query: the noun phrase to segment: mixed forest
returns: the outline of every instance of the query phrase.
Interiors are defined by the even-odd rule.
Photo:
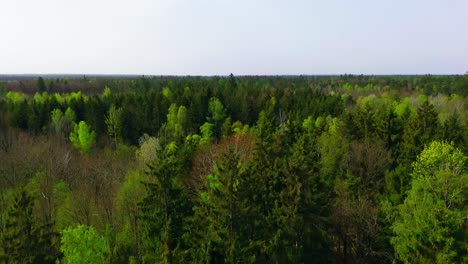
[[[468,159],[468,76],[234,76],[216,77],[156,77],[118,78],[105,77],[53,78],[46,77],[0,81],[0,263],[468,263]]]

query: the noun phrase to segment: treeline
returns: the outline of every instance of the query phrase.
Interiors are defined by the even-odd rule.
[[[164,77],[125,79],[30,80],[28,89],[17,88],[15,82],[2,83],[0,89],[0,263],[242,263],[467,263],[467,221],[468,129],[468,78],[464,76],[357,76],[231,77]],[[66,80],[68,89],[56,91]]]

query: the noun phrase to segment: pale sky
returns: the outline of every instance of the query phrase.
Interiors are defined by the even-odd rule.
[[[326,74],[462,74],[468,71],[468,0],[273,0],[0,0],[0,74],[29,73],[120,74],[171,75],[229,75]]]

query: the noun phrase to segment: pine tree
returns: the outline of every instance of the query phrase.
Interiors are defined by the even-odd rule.
[[[187,218],[191,213],[191,206],[182,183],[182,179],[184,164],[182,150],[178,150],[173,142],[158,154],[158,160],[151,164],[147,172],[149,179],[145,184],[147,191],[147,195],[140,204],[141,219],[145,238],[145,253],[144,260],[149,263],[153,262],[164,263],[169,263],[181,261],[181,252],[186,249],[183,244],[182,238],[187,222]]]
[[[249,221],[251,218],[251,209],[252,205],[249,200],[249,189],[251,186],[246,173],[245,169],[241,163],[239,153],[236,153],[232,147],[228,152],[224,153],[213,169],[213,173],[207,176],[203,186],[197,193],[199,201],[194,210],[195,212],[193,223],[192,252],[193,260],[198,263],[214,262],[215,263],[243,263],[250,262],[252,255],[249,249],[249,237],[251,233],[253,223]]]
[[[326,234],[328,222],[329,209],[331,205],[331,191],[332,184],[327,182],[321,177],[319,167],[319,155],[316,143],[316,131],[313,130],[305,132],[294,145],[293,153],[288,162],[288,176],[290,189],[294,190],[295,185],[300,188],[291,193],[290,197],[295,198],[293,204],[297,203],[297,211],[294,215],[296,226],[288,224],[289,227],[293,228],[290,237],[295,239],[294,244],[296,247],[300,247],[300,261],[304,263],[319,262],[326,262],[330,260],[330,246]]]
[[[46,86],[43,78],[41,77],[39,77],[37,81],[38,92],[41,93],[46,91]]]
[[[46,226],[39,225],[33,215],[33,198],[24,190],[20,190],[8,212],[5,227],[0,237],[4,255],[0,255],[0,260],[3,260],[7,263],[54,263],[56,257],[55,247],[52,243],[53,239],[53,234],[47,231],[51,229]]]

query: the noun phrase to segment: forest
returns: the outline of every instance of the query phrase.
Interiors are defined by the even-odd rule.
[[[468,75],[365,76],[361,75],[317,76],[231,76],[140,76],[115,78],[111,76],[41,77],[0,80],[0,263],[468,263]]]

